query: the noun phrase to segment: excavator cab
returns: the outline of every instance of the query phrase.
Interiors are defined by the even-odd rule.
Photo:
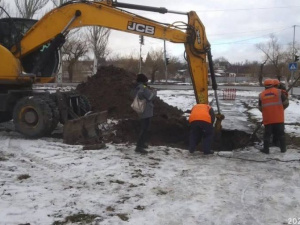
[[[8,17],[10,18],[1,18],[0,21],[0,35],[1,33],[0,40],[0,44],[9,49],[10,49],[20,41],[24,35],[37,21],[38,20],[30,19],[18,18],[14,18]]]
[[[16,46],[16,51],[22,51],[19,44],[23,37],[38,20],[31,19],[15,18],[4,18],[0,20],[0,44],[6,48],[10,49],[14,46]],[[42,46],[34,51],[25,56],[20,58],[21,63],[23,68],[23,72],[28,73],[33,73],[34,67],[40,60],[43,52],[47,47],[50,44],[48,43]],[[35,73],[36,77],[51,77],[57,72],[60,60],[58,48],[55,52],[54,50],[48,58],[46,63],[38,73]]]
[[[58,70],[59,60],[59,49],[57,48],[50,52],[47,56],[47,62],[37,71],[33,74],[34,70],[43,57],[45,49],[50,45],[51,41],[45,44],[26,55],[17,59],[12,55],[18,52],[22,55],[22,50],[20,46],[20,42],[24,36],[37,22],[38,20],[17,18],[2,18],[0,21],[0,54],[2,59],[0,63],[1,64],[0,77],[0,122],[5,122],[14,119],[15,130],[30,138],[35,138],[44,136],[50,134],[56,127],[58,123],[67,124],[65,134],[70,134],[74,133],[71,120],[77,119],[76,126],[78,130],[81,127],[91,126],[91,122],[85,119],[85,124],[78,122],[78,117],[79,119],[92,110],[87,98],[74,91],[51,93],[47,91],[42,91],[33,89],[35,84],[44,82],[43,77],[49,81],[54,81],[54,76]],[[104,113],[101,118],[89,115],[90,121],[97,122],[105,120]],[[96,135],[97,130],[88,132],[91,134]],[[16,51],[10,51],[14,46]]]

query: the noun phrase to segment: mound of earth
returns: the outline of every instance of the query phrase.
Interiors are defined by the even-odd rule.
[[[105,138],[107,142],[120,143],[136,143],[140,126],[137,114],[132,110],[130,106],[134,98],[129,94],[135,85],[136,75],[123,69],[112,66],[103,66],[98,69],[97,73],[93,76],[89,77],[87,81],[78,85],[77,90],[82,94],[86,95],[90,102],[93,111],[108,111],[108,119],[114,119],[120,121],[113,127],[114,135],[109,135]],[[184,112],[177,108],[169,105],[157,97],[154,102],[154,115],[151,124],[148,143],[151,145],[164,145],[172,147],[184,148],[188,148],[189,124],[186,118],[182,116]],[[250,135],[240,131],[229,131],[227,132],[223,130],[219,140],[214,140],[212,148],[221,150],[231,150],[235,148],[245,147],[244,142]]]
[[[135,85],[136,75],[123,69],[112,66],[104,66],[99,68],[96,74],[77,86],[77,90],[82,94],[86,95],[91,104],[93,111],[108,111],[108,118],[119,120],[119,122],[116,126],[116,136],[111,136],[109,141],[120,142],[128,142],[135,143],[137,138],[139,129],[139,120],[137,115],[130,106],[134,98],[129,94]],[[152,120],[149,136],[149,145],[167,145],[177,147],[187,147],[189,125],[186,118],[182,117],[183,112],[177,108],[169,105],[157,97],[154,102],[154,116]]]

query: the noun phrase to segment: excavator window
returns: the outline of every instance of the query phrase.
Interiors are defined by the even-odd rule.
[[[20,18],[2,18],[0,21],[0,44],[10,50],[13,46],[18,46],[19,42],[27,31],[37,22],[37,20]],[[46,45],[33,52],[22,58],[21,59],[22,65],[25,72],[30,73],[36,63],[40,60],[40,56],[41,52],[45,47]],[[59,62],[59,56],[57,51],[52,53],[47,65],[42,71],[41,75],[45,77],[49,77],[57,70]],[[38,73],[37,76],[41,76]]]
[[[21,40],[23,36],[37,21],[37,20],[30,19],[16,18],[4,18],[0,19],[0,44],[9,49]]]
[[[4,36],[10,35],[9,34],[9,24],[6,22],[0,22],[0,33],[1,37]]]

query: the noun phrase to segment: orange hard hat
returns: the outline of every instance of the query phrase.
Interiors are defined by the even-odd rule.
[[[274,85],[274,80],[272,79],[266,79],[264,82],[264,86],[266,87],[270,87]]]
[[[273,82],[273,83],[275,86],[280,84],[280,81],[278,79],[274,79]]]

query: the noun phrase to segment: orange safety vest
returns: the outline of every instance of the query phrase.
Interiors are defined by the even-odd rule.
[[[189,119],[189,123],[193,122],[194,121],[204,121],[210,123],[211,123],[211,117],[209,113],[209,112],[211,108],[209,105],[205,104],[196,104],[192,109]]]
[[[281,96],[281,89],[271,88],[267,89],[260,94],[259,97],[261,101],[262,106],[262,110],[263,124],[265,125],[277,123],[284,123],[284,110],[282,101]]]

